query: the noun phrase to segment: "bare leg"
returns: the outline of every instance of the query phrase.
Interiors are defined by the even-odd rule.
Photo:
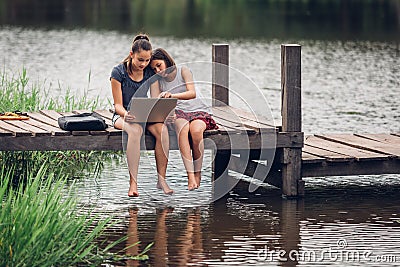
[[[190,134],[192,138],[192,150],[194,170],[194,174],[197,186],[198,188],[200,185],[201,177],[201,173],[203,161],[204,149],[203,134],[206,128],[206,124],[204,121],[200,120],[193,120],[190,124]]]
[[[169,139],[168,130],[166,126],[162,123],[158,123],[154,124],[150,124],[147,128],[156,139],[155,150],[155,154],[157,170],[158,178],[157,184],[157,188],[162,189],[165,194],[173,194],[174,192],[168,185],[165,179],[166,175],[166,171],[168,162],[169,148]]]
[[[127,143],[126,152],[128,166],[130,177],[130,185],[128,193],[128,196],[133,197],[138,196],[137,183],[138,168],[139,164],[140,156],[140,140],[143,133],[143,128],[139,124],[133,123],[125,123],[121,117],[115,122],[115,127],[119,129],[123,129],[128,135],[128,139]]]
[[[195,179],[193,162],[189,140],[189,122],[184,119],[179,118],[175,122],[175,127],[176,131],[178,134],[178,142],[181,155],[188,177],[188,190],[193,190],[197,188],[198,186]]]

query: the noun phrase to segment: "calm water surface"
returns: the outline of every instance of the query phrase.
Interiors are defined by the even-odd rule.
[[[398,195],[400,187],[400,175],[315,178],[306,180],[306,198],[300,201],[283,201],[278,190],[268,187],[264,191],[249,195],[246,188],[231,193],[223,200],[211,204],[211,154],[206,154],[202,187],[194,192],[187,192],[185,175],[179,154],[171,151],[168,179],[177,193],[171,197],[164,197],[156,188],[153,153],[143,153],[139,181],[140,198],[127,198],[128,180],[126,164],[117,162],[107,163],[104,171],[96,178],[89,176],[78,180],[76,189],[83,207],[104,215],[113,215],[122,220],[111,230],[113,238],[129,235],[127,246],[141,240],[141,244],[129,250],[133,254],[144,248],[148,243],[155,242],[149,253],[150,260],[141,265],[169,266],[278,266],[314,265],[393,266],[400,263],[400,201]],[[305,133],[350,132],[400,132],[400,59],[399,43],[393,42],[353,41],[299,41],[302,47],[303,128]],[[69,89],[76,95],[100,96],[104,100],[104,107],[110,107],[111,93],[108,79],[111,69],[127,55],[132,36],[112,31],[97,32],[84,30],[38,30],[6,26],[0,28],[0,56],[7,72],[17,74],[24,65],[32,82],[43,81],[51,96],[62,95]],[[273,118],[279,121],[280,103],[280,45],[283,40],[234,39],[230,41],[230,65],[250,78],[267,99]],[[215,39],[182,39],[154,36],[152,40],[154,47],[166,47],[178,62],[211,61],[211,44],[225,40]],[[127,262],[126,266],[136,266],[138,262]]]

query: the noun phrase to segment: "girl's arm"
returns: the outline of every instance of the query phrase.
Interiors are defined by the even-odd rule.
[[[154,83],[150,85],[150,95],[152,98],[156,98],[160,97],[161,92],[160,88],[159,83],[160,82],[156,81]]]
[[[121,83],[118,81],[112,78],[111,79],[111,84],[112,92],[114,103],[115,112],[123,118],[124,118],[127,113],[127,111],[123,106],[123,99],[122,94]]]
[[[193,77],[192,73],[188,67],[183,66],[181,70],[181,73],[186,85],[186,92],[171,94],[170,98],[175,98],[183,100],[187,100],[192,99],[196,97],[196,93],[194,84]]]

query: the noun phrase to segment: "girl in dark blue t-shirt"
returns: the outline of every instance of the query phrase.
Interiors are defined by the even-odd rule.
[[[115,128],[124,130],[128,136],[126,147],[127,160],[130,177],[130,184],[128,196],[133,197],[139,196],[137,185],[137,179],[140,154],[140,140],[144,130],[143,125],[134,122],[135,116],[129,112],[129,105],[132,97],[147,97],[147,93],[150,87],[149,82],[154,73],[149,66],[152,50],[151,44],[147,35],[139,34],[134,38],[131,50],[129,54],[123,62],[113,68],[110,78],[115,111],[113,118],[113,123]],[[169,149],[169,139],[167,127],[162,123],[154,123],[146,125],[147,130],[156,138],[155,151],[155,155],[158,175],[157,188],[161,189],[167,194],[171,194],[174,192],[169,187],[165,180]]]

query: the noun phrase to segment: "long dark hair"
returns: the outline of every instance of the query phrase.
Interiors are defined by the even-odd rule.
[[[153,49],[151,60],[164,60],[165,63],[167,68],[166,72],[168,74],[175,70],[176,66],[176,65],[173,59],[167,52],[167,51],[162,48],[158,48],[154,50]]]
[[[143,50],[147,51],[151,51],[152,50],[152,46],[150,42],[149,37],[145,34],[139,34],[135,36],[133,40],[131,49],[132,53],[137,53]],[[129,74],[132,75],[133,71],[133,65],[131,61],[129,65],[128,62],[132,60],[129,54],[122,62],[125,66],[126,67]]]

